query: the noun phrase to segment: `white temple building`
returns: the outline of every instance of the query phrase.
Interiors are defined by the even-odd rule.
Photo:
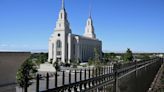
[[[101,56],[102,50],[102,42],[98,39],[96,38],[96,34],[94,33],[94,29],[93,22],[90,14],[86,24],[84,35],[82,36],[74,34],[72,34],[69,22],[67,18],[67,13],[64,4],[64,0],[62,0],[62,6],[60,11],[59,14],[56,24],[56,26],[53,33],[49,39],[49,44],[48,61],[51,62],[55,62],[57,61],[65,63],[68,62],[75,60],[77,60],[81,62],[85,62],[88,61],[89,58],[93,58],[94,56],[94,48],[95,48],[100,52],[100,56]]]

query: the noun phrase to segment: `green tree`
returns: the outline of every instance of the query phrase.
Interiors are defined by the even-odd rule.
[[[30,58],[33,60],[34,60],[34,62],[38,65],[39,65],[46,62],[48,58],[48,53],[33,53]]]
[[[89,58],[88,63],[89,66],[94,65],[94,60],[91,58]]]
[[[103,55],[104,60],[104,64],[107,64],[109,62],[118,60],[115,53],[113,52],[109,53],[104,53],[104,57]]]
[[[94,48],[94,58],[95,62],[100,62],[100,53],[98,49]]]
[[[34,76],[37,71],[37,69],[35,65],[34,64],[31,59],[27,59],[21,66],[18,70],[17,72],[16,79],[19,86],[23,89],[25,89],[25,87],[29,87],[32,83],[30,81]]]
[[[89,60],[89,63],[97,67],[101,66],[100,63],[101,65],[100,53],[98,49],[94,48],[94,58]]]
[[[60,71],[60,67],[58,59],[57,61],[53,63],[53,67],[57,70],[55,71]]]
[[[73,68],[77,68],[78,65],[80,65],[80,59],[78,57],[77,59],[73,59],[69,60],[72,62],[70,62]]]
[[[136,57],[139,59],[144,60],[149,60],[150,58],[149,54],[140,54]]]
[[[97,67],[101,66],[101,62],[102,64],[100,57],[100,51],[98,49],[94,48],[94,57],[93,58],[89,58],[88,61],[88,65],[90,66],[91,65],[95,65],[93,66]]]
[[[112,62],[113,61],[116,59],[116,54],[114,52],[110,52],[112,53],[109,53],[109,58]]]
[[[105,61],[109,61],[109,53],[105,53],[104,52],[103,57]]]
[[[126,52],[123,57],[124,61],[129,62],[129,61],[133,61],[133,55],[132,51],[128,48]]]

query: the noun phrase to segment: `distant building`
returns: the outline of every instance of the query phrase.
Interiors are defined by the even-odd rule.
[[[163,54],[157,54],[156,56],[163,58]]]
[[[28,52],[0,52],[0,92],[16,92],[16,73],[21,64],[28,58],[30,57],[30,53]]]
[[[55,26],[54,32],[50,38],[49,41],[49,53],[48,60],[49,62],[54,61],[52,62],[59,61],[65,63],[65,62],[69,62],[72,60],[78,60],[82,62],[87,61],[88,61],[88,59],[94,56],[94,48],[96,48],[100,54],[101,56],[102,48],[102,42],[96,38],[96,34],[94,32],[94,28],[92,19],[90,15],[87,21],[85,29],[85,32],[83,36],[72,34],[70,26],[68,21],[67,16],[66,10],[64,6],[64,0],[62,0],[62,7],[59,13],[58,19],[56,23],[56,28]]]

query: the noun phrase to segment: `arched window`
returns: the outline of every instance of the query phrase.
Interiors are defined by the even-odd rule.
[[[61,20],[63,18],[63,14],[61,12]]]
[[[88,25],[90,25],[90,21],[88,21]]]
[[[61,27],[61,24],[59,22],[59,27]]]
[[[52,58],[54,55],[54,43],[52,43]]]
[[[60,40],[57,40],[56,44],[57,46],[57,48],[61,48],[62,44]]]

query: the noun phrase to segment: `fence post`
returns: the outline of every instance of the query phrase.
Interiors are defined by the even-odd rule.
[[[80,82],[82,79],[82,69],[80,69],[80,73],[79,78],[80,76]]]
[[[46,77],[46,88],[48,91],[49,87],[49,74],[47,72]]]
[[[96,74],[95,74],[97,78],[98,74],[97,70],[98,72],[97,67],[95,71]],[[97,86],[97,81],[98,83],[97,79],[95,83]]]
[[[71,69],[69,72],[69,84],[71,84]]]
[[[107,73],[105,74],[110,74],[109,71],[109,66],[107,66]],[[109,79],[109,75],[106,79],[107,81]]]
[[[84,78],[86,81],[86,68],[84,74]]]
[[[92,86],[90,84],[91,82],[89,80],[89,85],[88,83],[89,87]],[[90,80],[90,67],[89,69],[89,78]]]
[[[114,64],[114,88],[113,92],[117,92],[117,64]]]
[[[89,70],[89,80],[91,78],[90,75],[90,67]]]
[[[56,70],[55,77],[55,88],[57,88],[57,75],[58,77],[57,72]]]
[[[75,82],[77,82],[77,73],[75,69]]]
[[[84,75],[84,80],[86,80],[86,70],[85,68]],[[86,85],[87,86],[85,82],[84,84],[84,88],[86,89]]]
[[[95,72],[95,68],[93,68],[92,71],[92,78],[94,78]]]
[[[104,75],[106,75],[107,67],[104,67]],[[104,81],[106,81],[106,77],[104,77]]]
[[[77,81],[77,73],[75,69],[75,77],[74,75],[75,79],[75,82],[74,83],[78,82]],[[74,86],[74,92],[77,92],[77,86]]]
[[[98,71],[98,76],[101,76],[102,74],[102,67],[100,67]],[[102,80],[99,79],[98,82],[98,84],[100,84]]]
[[[80,76],[79,74],[80,78],[80,82],[82,79],[82,69],[80,69]],[[82,89],[82,84],[80,84],[80,92]]]
[[[135,74],[137,78],[137,61],[135,59]]]
[[[92,71],[92,78],[94,78],[95,70],[95,68],[93,68]],[[94,81],[92,81],[92,86],[94,86]]]
[[[69,84],[71,84],[71,69],[69,72]],[[68,92],[71,92],[71,88],[70,89],[69,87]]]
[[[28,90],[27,84],[28,86],[28,79],[26,74],[25,77],[25,83],[24,92],[28,92],[28,91],[27,88]]]
[[[65,72],[63,71],[62,81],[62,85],[65,85]]]
[[[37,74],[36,79],[36,92],[39,92],[39,74]]]

